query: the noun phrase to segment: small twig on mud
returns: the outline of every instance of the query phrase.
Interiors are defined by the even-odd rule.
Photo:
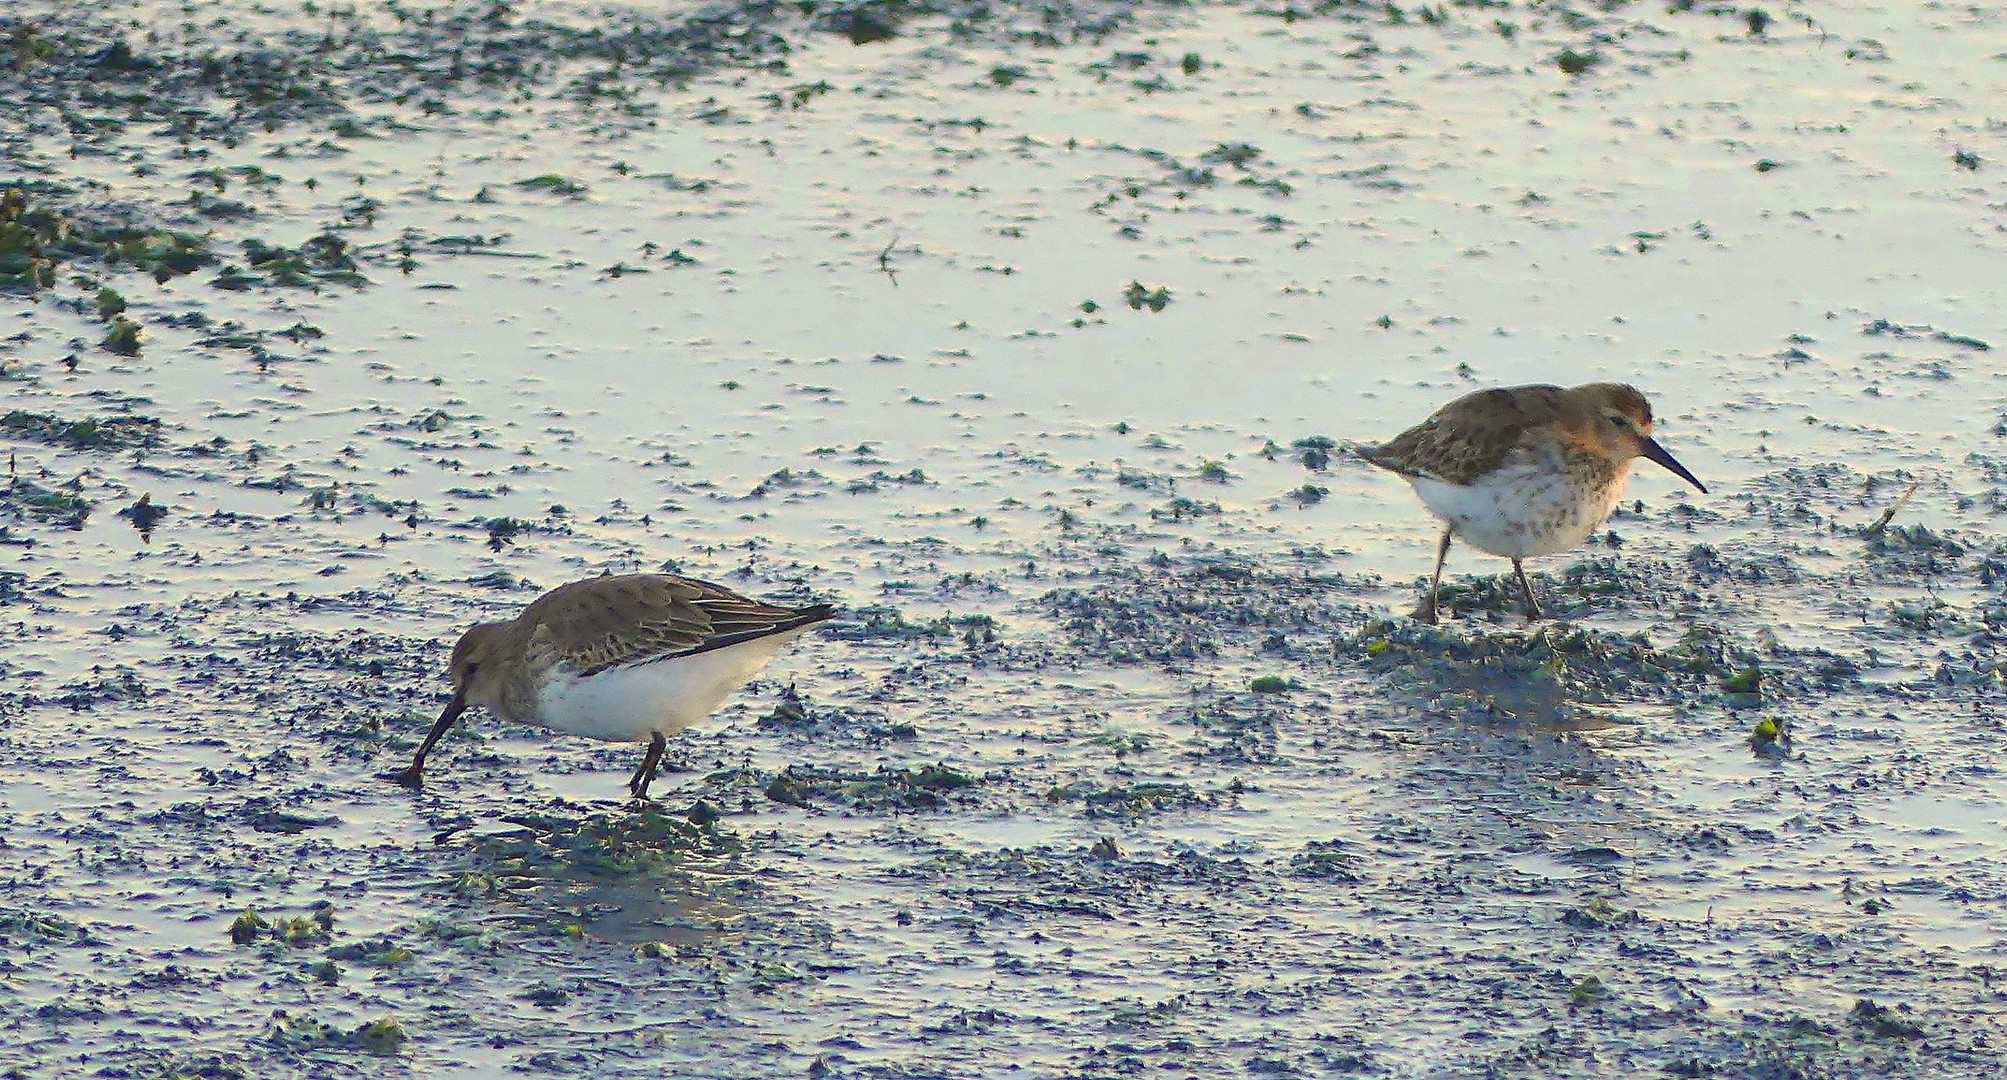
[[[890,257],[900,239],[896,235],[877,256],[879,270],[892,280],[893,284],[897,286],[896,271],[890,266]]]
[[[1919,489],[1921,481],[1918,480],[1882,514],[1877,521],[1863,529],[1861,534],[1864,539],[1876,539],[1883,535],[1892,519]]]

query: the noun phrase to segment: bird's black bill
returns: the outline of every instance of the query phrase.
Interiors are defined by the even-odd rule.
[[[468,704],[464,688],[456,688],[455,692],[428,734],[415,756],[411,765],[396,777],[398,783],[414,790],[422,787],[422,773],[424,762],[429,753],[450,727],[466,709]]]
[[[1691,484],[1703,494],[1707,493],[1705,486],[1653,439],[1648,437],[1643,439],[1642,456],[1660,465]]]

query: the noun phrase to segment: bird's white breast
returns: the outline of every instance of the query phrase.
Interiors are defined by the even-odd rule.
[[[607,741],[641,741],[658,732],[670,736],[704,719],[776,655],[781,647],[808,629],[804,627],[696,654],[612,668],[585,677],[560,670],[550,672],[538,693],[536,722],[553,729]]]
[[[1506,558],[1523,558],[1557,553],[1578,545],[1613,513],[1628,477],[1629,462],[1617,467],[1613,477],[1599,478],[1561,467],[1560,457],[1520,452],[1510,456],[1499,467],[1466,485],[1455,485],[1423,476],[1410,477],[1418,495],[1431,511],[1446,521],[1458,537],[1486,552]]]

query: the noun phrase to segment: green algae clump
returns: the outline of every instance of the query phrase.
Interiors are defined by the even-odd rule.
[[[907,810],[934,809],[949,805],[949,794],[980,785],[979,779],[941,763],[913,768],[881,768],[874,773],[851,772],[840,769],[811,766],[791,766],[768,783],[764,793],[768,799],[788,805],[809,806],[819,802],[832,802],[862,810]]]
[[[16,184],[0,186],[0,290],[35,292],[55,285],[57,267],[75,260],[94,260],[109,269],[130,267],[165,281],[215,261],[208,236],[149,227],[127,220],[93,220],[50,205],[51,185]],[[97,299],[101,309],[108,298],[100,293]]]
[[[112,452],[133,449],[152,449],[162,442],[161,420],[142,416],[88,417],[72,421],[52,414],[16,409],[0,415],[0,435],[39,442],[67,449]]]
[[[271,925],[253,910],[247,908],[244,912],[235,918],[230,925],[228,932],[234,944],[247,945],[257,940],[270,930]]]

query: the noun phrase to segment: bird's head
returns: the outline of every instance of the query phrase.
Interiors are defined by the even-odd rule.
[[[1602,453],[1621,461],[1642,457],[1661,465],[1706,494],[1706,487],[1652,438],[1653,418],[1650,403],[1642,393],[1628,384],[1598,383],[1577,388],[1576,392],[1585,408],[1589,438]]]
[[[501,622],[476,624],[464,633],[453,650],[449,670],[456,697],[470,703],[488,703],[500,674],[495,655],[502,643],[503,633],[509,624]]]

